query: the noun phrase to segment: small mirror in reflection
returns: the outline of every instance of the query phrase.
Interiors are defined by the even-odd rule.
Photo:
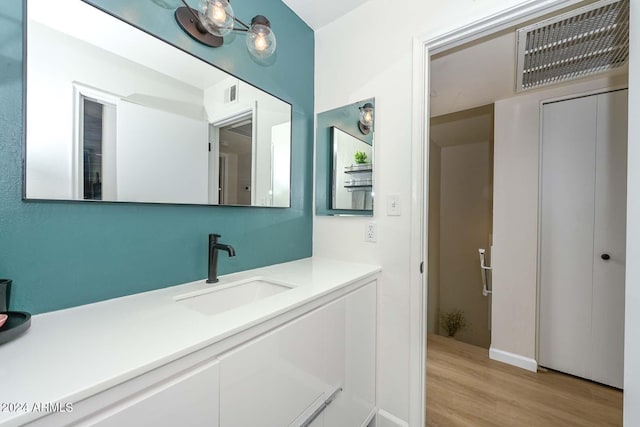
[[[333,196],[331,209],[360,210],[369,210],[373,209],[372,184],[372,147],[368,143],[353,136],[336,127],[331,127],[331,138],[333,157],[332,190]]]

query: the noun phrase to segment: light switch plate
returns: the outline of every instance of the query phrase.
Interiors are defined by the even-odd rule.
[[[400,196],[399,194],[389,194],[387,197],[387,216],[401,216]]]

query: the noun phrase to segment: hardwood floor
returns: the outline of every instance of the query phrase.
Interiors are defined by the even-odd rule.
[[[439,427],[471,426],[475,427],[490,426],[521,427],[583,426],[587,427],[622,426],[622,392],[608,387],[552,371],[534,373],[488,359],[488,350],[463,343],[451,338],[433,335],[428,337],[427,362],[427,426]]]

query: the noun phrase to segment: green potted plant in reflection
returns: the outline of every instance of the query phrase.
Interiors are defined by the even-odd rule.
[[[443,330],[447,332],[447,337],[453,337],[459,332],[469,326],[464,316],[464,312],[458,309],[454,309],[446,312],[440,312],[440,326]]]
[[[367,163],[367,154],[364,152],[360,151],[356,151],[354,155],[354,159],[356,164],[363,164]]]

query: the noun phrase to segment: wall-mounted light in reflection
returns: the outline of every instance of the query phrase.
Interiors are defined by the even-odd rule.
[[[373,125],[374,117],[374,109],[372,103],[367,103],[360,107],[359,106],[360,113],[358,127],[361,133],[365,135],[369,134]]]

